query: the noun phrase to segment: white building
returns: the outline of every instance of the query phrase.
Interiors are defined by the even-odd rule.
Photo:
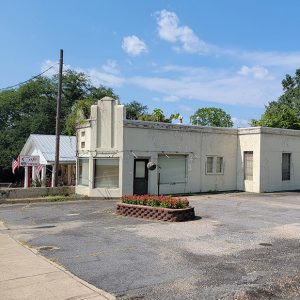
[[[43,185],[53,186],[54,180],[52,171],[55,163],[55,158],[56,136],[54,135],[31,134],[27,140],[20,153],[20,155],[39,156],[39,161],[40,165],[43,165],[41,172],[40,180]],[[59,184],[64,185],[75,185],[76,169],[76,136],[68,136],[60,135],[59,167],[58,172]],[[37,181],[37,177],[35,167],[25,167],[24,187],[29,187],[31,182]]]
[[[106,97],[91,107],[91,119],[87,120],[77,131],[78,165],[76,193],[96,197],[119,197],[123,195],[138,194],[170,194],[236,190],[254,192],[265,192],[300,189],[300,131],[292,130],[257,127],[241,129],[227,128],[216,128],[185,125],[126,120],[124,106],[112,98]],[[146,168],[147,162],[153,162],[158,166],[155,170],[151,171]]]

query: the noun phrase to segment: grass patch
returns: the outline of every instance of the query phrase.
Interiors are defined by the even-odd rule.
[[[44,201],[51,202],[61,202],[74,200],[76,199],[75,195],[56,195],[52,196],[46,196],[42,198],[46,200]]]

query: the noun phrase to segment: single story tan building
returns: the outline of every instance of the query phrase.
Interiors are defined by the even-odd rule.
[[[77,128],[77,176],[76,193],[96,197],[119,197],[123,195],[140,194],[166,194],[193,193],[215,191],[231,191],[236,190],[254,192],[265,192],[300,189],[300,131],[293,130],[257,127],[249,128],[214,128],[188,125],[126,120],[124,106],[112,98],[106,97],[91,107],[91,118]],[[155,170],[150,170],[146,167],[149,162],[156,165]]]

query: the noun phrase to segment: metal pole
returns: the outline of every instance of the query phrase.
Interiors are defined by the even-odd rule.
[[[54,171],[53,169],[54,175],[54,186],[57,187],[58,183],[58,172],[59,158],[60,138],[60,113],[61,103],[62,85],[62,81],[63,61],[63,49],[60,49],[59,73],[58,76],[58,85],[57,104],[56,124],[56,141],[55,158]]]
[[[160,195],[160,172],[158,168],[159,173],[158,171],[158,193],[157,191],[159,197]]]

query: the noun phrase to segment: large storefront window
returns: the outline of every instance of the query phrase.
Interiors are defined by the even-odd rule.
[[[94,187],[96,188],[118,188],[119,186],[119,159],[95,159],[95,166]]]
[[[78,159],[78,185],[88,186],[89,184],[89,159]]]

